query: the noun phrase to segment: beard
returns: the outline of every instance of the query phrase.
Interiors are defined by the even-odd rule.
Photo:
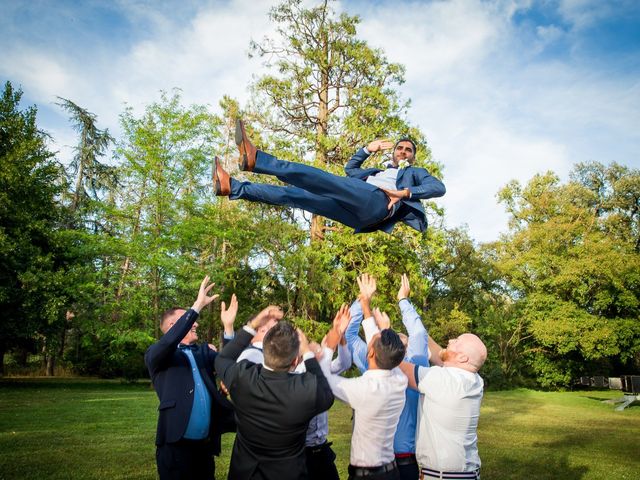
[[[442,361],[442,362],[446,362],[452,359],[453,355],[453,354],[446,349],[442,349],[439,353],[439,356]]]

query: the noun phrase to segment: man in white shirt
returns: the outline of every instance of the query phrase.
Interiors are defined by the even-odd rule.
[[[477,445],[477,429],[483,390],[483,381],[478,372],[488,356],[486,347],[477,335],[466,333],[449,341],[445,350],[430,341],[430,348],[437,350],[432,352],[431,367],[421,367],[408,362],[403,362],[400,367],[409,380],[409,387],[416,389],[421,393],[418,416],[418,424],[416,436],[416,456],[421,467],[422,479],[467,479],[480,480],[480,463]]]
[[[323,371],[335,396],[350,405],[354,410],[354,425],[351,442],[349,473],[349,480],[364,478],[368,480],[399,480],[399,474],[395,460],[393,441],[399,418],[405,402],[405,392],[407,385],[407,379],[397,367],[405,356],[405,347],[397,333],[390,329],[379,330],[371,314],[369,303],[375,289],[375,280],[365,274],[358,279],[361,290],[360,300],[365,318],[363,325],[368,346],[368,358],[369,368],[362,376],[355,378],[343,378],[330,372],[330,363],[332,355],[350,320],[349,308],[345,304],[338,313],[337,320],[338,328],[332,328],[326,337],[323,357],[320,364]]]

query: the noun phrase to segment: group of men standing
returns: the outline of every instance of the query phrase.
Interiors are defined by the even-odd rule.
[[[386,313],[370,308],[377,281],[365,273],[358,278],[359,296],[351,306],[342,305],[321,345],[308,341],[304,333],[283,319],[282,309],[271,305],[252,317],[247,324],[234,333],[238,303],[235,295],[220,307],[224,331],[223,346],[218,353],[213,345],[197,344],[197,319],[200,311],[219,296],[210,294],[213,286],[205,276],[192,308],[170,308],[161,319],[162,338],[149,348],[144,358],[160,401],[156,441],[157,468],[161,479],[212,479],[215,475],[214,455],[220,454],[222,433],[236,431],[228,476],[229,480],[333,480],[339,477],[328,436],[328,412],[336,397],[354,409],[348,479],[383,480],[415,480],[419,478],[480,479],[480,461],[477,450],[477,425],[484,384],[478,373],[488,354],[480,338],[468,332],[450,341],[444,350],[431,339],[409,298],[409,277],[402,275],[397,302],[407,334],[394,332]],[[414,167],[416,144],[406,137],[394,143],[377,139],[358,151],[345,167],[348,177],[339,177],[303,164],[283,161],[256,149],[247,137],[243,123],[238,120],[236,131],[241,170],[273,175],[290,185],[285,187],[236,181],[223,170],[216,157],[213,178],[215,194],[238,199],[302,208],[353,227],[357,233],[381,230],[389,233],[399,220],[420,231],[426,230],[426,216],[419,200],[444,195],[444,185],[424,169]],[[373,153],[393,147],[393,158],[386,169],[361,169],[362,163]],[[354,365],[362,375],[349,378],[339,375]]]
[[[375,279],[365,274],[358,278],[360,296],[350,307],[342,305],[321,345],[308,341],[305,334],[284,320],[281,308],[269,305],[235,333],[232,328],[238,308],[236,297],[220,305],[225,345],[219,353],[210,345],[197,343],[197,319],[199,311],[214,300],[208,276],[202,281],[196,301],[190,309],[170,309],[160,323],[164,336],[148,349],[145,360],[160,401],[156,442],[158,471],[161,479],[213,479],[215,470],[213,455],[220,454],[220,439],[223,432],[236,431],[228,476],[229,480],[258,479],[339,479],[328,437],[328,411],[336,397],[353,408],[349,479],[370,479],[479,478],[480,461],[477,451],[477,424],[484,385],[478,371],[486,358],[486,350],[479,338],[469,332],[451,340],[444,350],[431,339],[409,299],[409,279],[403,275],[398,293],[399,306],[408,336],[394,331],[386,314],[369,306],[376,289]],[[354,364],[363,374],[349,378],[338,375]],[[262,341],[253,341],[257,334],[264,335]],[[357,333],[363,327],[364,339]]]

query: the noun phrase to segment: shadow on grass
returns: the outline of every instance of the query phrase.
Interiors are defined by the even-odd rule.
[[[520,458],[505,456],[495,459],[489,464],[483,466],[481,472],[482,479],[498,479],[503,480],[507,479],[548,480],[555,480],[559,479],[568,480],[582,480],[589,471],[589,468],[585,466],[570,466],[567,457],[565,456],[555,458],[541,455],[539,458],[535,458],[524,460]]]
[[[22,378],[10,377],[8,378],[0,378],[0,388],[23,389],[70,389],[85,390],[94,388],[98,389],[129,390],[133,389],[148,390],[152,388],[150,380],[139,380],[130,382],[119,379],[108,380],[96,378],[68,377],[26,377]]]

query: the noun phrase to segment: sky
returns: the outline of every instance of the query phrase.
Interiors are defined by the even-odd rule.
[[[389,0],[343,0],[332,5],[336,11],[361,16],[357,37],[384,51],[388,60],[406,66],[406,82],[398,88],[402,98],[412,100],[408,119],[425,133],[434,159],[443,165],[447,194],[436,202],[445,208],[447,227],[465,227],[476,242],[491,242],[507,231],[508,216],[495,194],[512,179],[525,183],[536,174],[552,170],[564,181],[575,163],[593,161],[640,167],[640,0],[453,0],[449,1]],[[248,84],[264,70],[259,59],[248,57],[249,41],[276,35],[267,15],[275,0],[156,1],[152,0],[0,0],[0,80],[23,88],[23,106],[37,105],[39,127],[49,133],[61,160],[69,159],[77,139],[65,112],[55,105],[58,96],[70,99],[98,116],[98,125],[119,136],[118,117],[126,105],[141,113],[148,103],[159,100],[159,92],[180,88],[184,103],[210,104],[215,111],[223,94],[245,103],[249,100]]]

